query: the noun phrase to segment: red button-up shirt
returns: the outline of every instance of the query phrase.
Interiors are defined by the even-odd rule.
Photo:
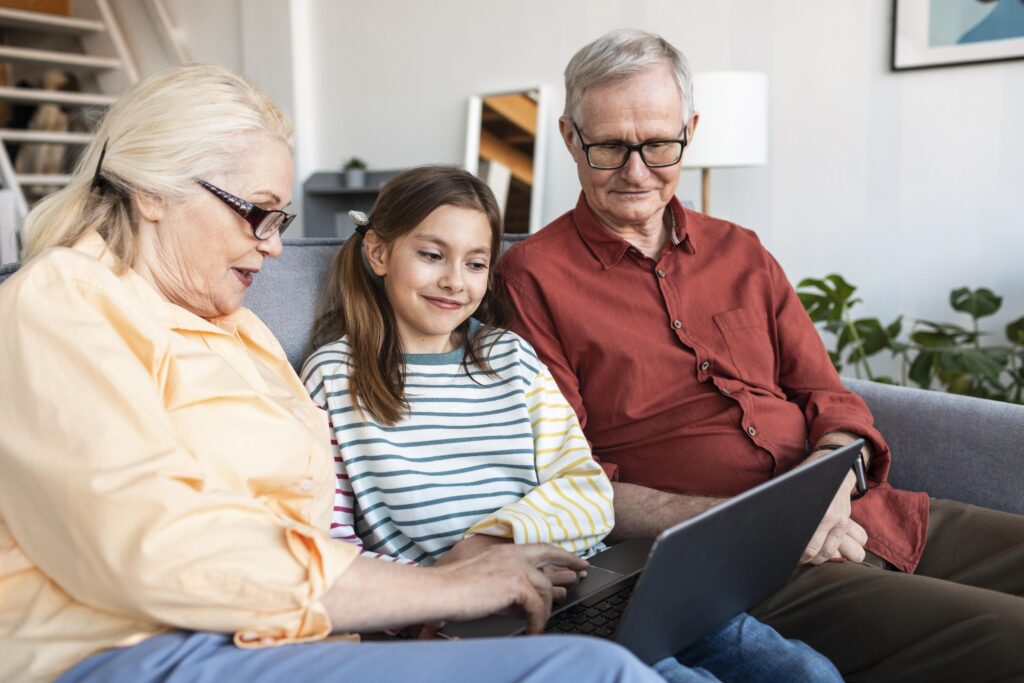
[[[886,481],[891,455],[864,402],[842,385],[818,333],[778,263],[750,230],[687,210],[674,198],[670,204],[675,226],[658,259],[650,259],[596,221],[582,194],[576,208],[507,252],[498,264],[498,277],[518,313],[515,330],[533,344],[577,414],[594,451],[613,478],[653,488],[695,495],[732,496],[789,470],[806,458],[808,446],[829,432],[841,430],[863,435],[876,451],[869,470],[870,493],[854,504],[853,518],[869,532],[868,549],[905,571],[914,571],[924,547],[928,510],[928,495],[895,490]]]

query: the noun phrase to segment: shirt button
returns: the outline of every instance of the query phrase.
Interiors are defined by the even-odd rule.
[[[299,489],[304,492],[310,491],[312,487],[312,482],[311,478],[307,477],[302,479],[299,485]]]
[[[728,396],[731,394],[730,390],[727,389],[727,388],[723,388],[720,390],[723,395]]]
[[[703,372],[708,370],[710,366],[710,362],[709,361],[705,361],[701,363],[700,368]]]
[[[757,430],[752,426],[751,426],[747,428],[747,432],[751,437],[756,436],[757,432]]]
[[[658,271],[657,269],[657,274],[660,278],[664,278],[666,277],[666,273],[664,270],[660,269]]]
[[[682,323],[678,320],[674,320],[672,324],[675,329],[681,329],[682,325]]]

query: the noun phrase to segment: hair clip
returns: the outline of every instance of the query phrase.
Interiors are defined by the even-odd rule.
[[[104,141],[99,157],[99,159],[94,174],[90,190],[99,190],[101,194],[109,184],[109,182],[102,174],[102,167],[109,140],[109,138]]]
[[[352,219],[356,226],[354,231],[363,237],[369,229],[369,220],[364,212],[353,210],[349,210],[348,214]]]

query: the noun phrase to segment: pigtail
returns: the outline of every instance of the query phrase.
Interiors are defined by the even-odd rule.
[[[404,357],[395,317],[383,291],[373,280],[363,259],[363,237],[359,232],[342,245],[331,264],[324,289],[319,300],[309,347],[313,350],[347,335],[350,361],[349,389],[353,404],[357,410],[364,410],[380,422],[390,425],[399,421],[407,407],[404,394]]]

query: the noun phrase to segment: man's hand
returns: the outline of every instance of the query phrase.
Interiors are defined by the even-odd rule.
[[[851,471],[844,479],[817,529],[801,556],[800,563],[816,565],[832,559],[844,558],[857,562],[862,562],[865,556],[864,546],[868,539],[866,531],[851,518],[852,506],[851,495],[856,487],[856,477]],[[832,452],[828,450],[814,452],[807,460],[811,461],[823,457]]]

